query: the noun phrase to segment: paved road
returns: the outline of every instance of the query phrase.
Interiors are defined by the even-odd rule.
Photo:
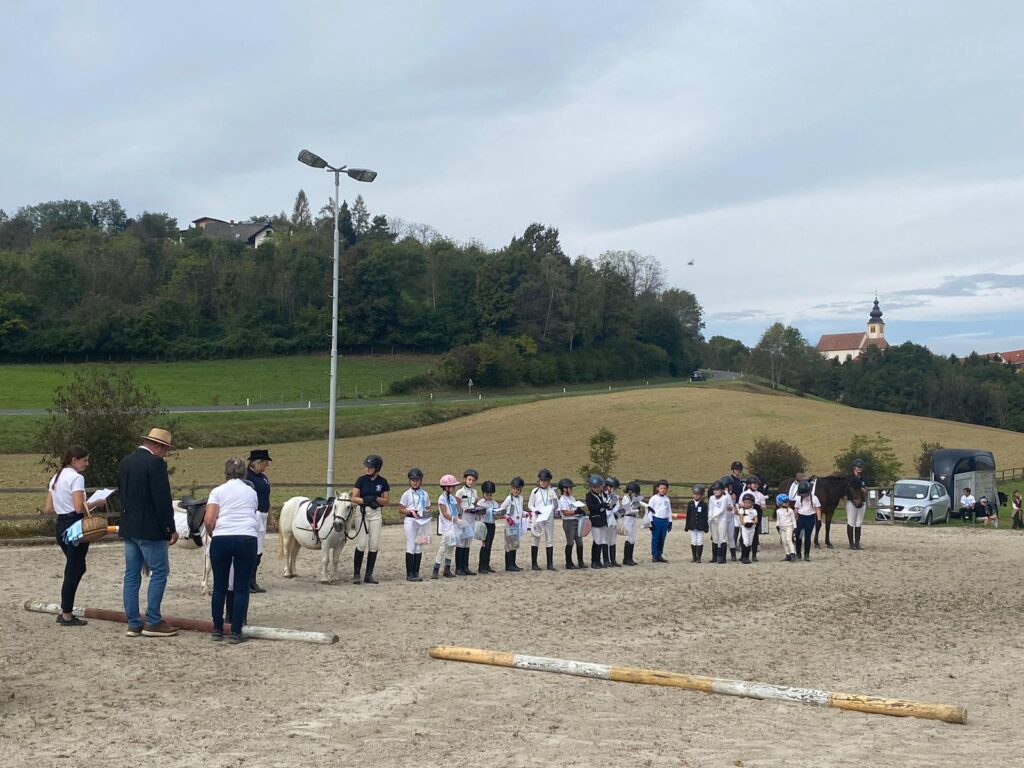
[[[274,412],[319,409],[328,409],[329,402],[271,403],[247,405],[189,405],[167,406],[166,411],[173,413],[218,413],[267,411]],[[572,396],[652,388],[663,388],[683,386],[689,382],[682,381],[650,385],[590,387],[586,389],[571,389],[491,395],[485,395],[488,401],[538,397]],[[342,399],[337,402],[337,409],[411,405],[467,403],[482,399],[478,394],[474,396],[412,399],[406,398]],[[8,409],[0,409],[0,416],[41,415],[46,414],[46,409]],[[705,370],[710,379],[727,380],[738,378],[741,374],[728,371]]]

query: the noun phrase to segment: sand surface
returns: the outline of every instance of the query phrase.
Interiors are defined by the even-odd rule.
[[[457,766],[922,766],[1023,765],[1018,717],[1024,709],[1021,571],[1024,537],[973,530],[868,527],[862,551],[815,551],[812,563],[784,564],[777,541],[763,548],[759,564],[692,565],[688,541],[678,524],[668,539],[669,564],[602,571],[565,572],[556,546],[557,572],[505,574],[406,584],[402,531],[386,528],[375,586],[314,583],[315,553],[301,552],[297,580],[282,579],[274,536],[261,579],[270,592],[253,597],[251,623],[333,631],[342,638],[334,647],[254,640],[238,646],[217,645],[197,632],[171,639],[125,638],[123,625],[93,620],[87,628],[58,628],[52,616],[23,611],[25,599],[58,602],[62,557],[55,547],[0,548],[3,621],[0,636],[0,758],[4,766]],[[433,644],[452,644],[962,705],[968,708],[968,725],[897,718],[431,660],[426,651]],[[122,554],[117,544],[94,545],[78,604],[120,610]],[[164,612],[206,619],[209,602],[199,594],[200,554],[175,548]]]

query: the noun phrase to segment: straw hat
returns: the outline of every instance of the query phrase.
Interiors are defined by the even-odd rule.
[[[170,432],[159,428],[152,428],[148,435],[142,435],[144,439],[164,445],[170,448],[174,448],[172,441],[172,436]]]

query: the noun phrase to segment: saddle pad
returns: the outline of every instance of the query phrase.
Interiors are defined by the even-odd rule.
[[[333,500],[322,499],[318,498],[310,501],[306,509],[306,519],[312,529],[316,530],[320,528],[324,519],[331,511],[333,504]]]

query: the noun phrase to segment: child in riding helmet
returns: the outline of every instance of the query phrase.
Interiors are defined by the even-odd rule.
[[[592,543],[591,552],[591,568],[599,569],[610,566],[608,547],[606,540],[606,533],[608,526],[606,500],[604,496],[604,478],[597,474],[592,474],[588,479],[589,490],[585,498],[585,503],[591,526]]]
[[[720,564],[726,564],[726,551],[731,543],[732,522],[734,514],[734,506],[731,495],[725,492],[725,486],[720,480],[711,484],[712,494],[708,501],[708,508],[709,526],[715,551],[714,561]]]
[[[390,486],[387,480],[379,474],[384,462],[380,455],[371,454],[362,462],[367,472],[356,480],[350,498],[352,503],[359,507],[359,525],[355,546],[353,583],[378,584],[373,575],[378,549],[381,529],[383,524],[381,508],[389,503]],[[364,554],[367,549],[365,578],[359,579]]]
[[[582,557],[583,543],[579,530],[581,516],[578,503],[573,494],[574,484],[570,478],[564,478],[559,481],[558,486],[560,494],[557,504],[558,513],[561,518],[563,531],[566,542],[564,551],[565,555],[565,568],[570,571],[576,568],[573,562],[573,553],[574,547],[579,554],[578,561],[580,568],[585,568]]]
[[[709,529],[709,515],[707,502],[703,498],[704,489],[702,485],[695,485],[692,489],[692,497],[687,506],[685,530],[690,532],[692,561],[697,564],[701,562],[704,545],[704,538]]]
[[[517,552],[522,533],[523,507],[522,491],[525,484],[523,478],[516,476],[510,482],[511,489],[510,493],[499,506],[498,512],[504,514],[506,523],[505,534],[505,570],[509,572],[515,572],[523,570],[516,563]]]
[[[422,557],[422,546],[417,543],[417,537],[426,532],[431,519],[429,494],[422,488],[423,473],[421,469],[413,467],[407,473],[410,487],[403,493],[399,503],[399,511],[405,516],[404,527],[406,538],[406,581],[423,582],[419,574]]]
[[[608,476],[605,480],[605,500],[607,511],[607,520],[608,524],[604,532],[605,542],[608,546],[609,560],[610,567],[620,567],[616,552],[616,544],[618,517],[622,513],[618,493],[620,482],[615,476]]]
[[[464,471],[463,478],[463,486],[455,494],[459,501],[462,519],[471,529],[475,527],[479,510],[477,506],[477,492],[474,486],[480,475],[475,469],[469,468]],[[471,536],[461,540],[456,549],[456,575],[472,576],[477,574],[469,569],[470,549],[472,540]]]
[[[649,507],[652,514],[652,563],[669,563],[663,556],[667,535],[672,526],[672,518],[671,501],[668,495],[669,484],[667,480],[659,480],[654,486],[655,493],[651,497],[648,502]]]
[[[754,535],[751,547],[751,557],[752,561],[757,562],[757,557],[759,546],[760,531],[762,526],[761,521],[765,509],[766,499],[765,495],[760,491],[760,479],[755,475],[750,475],[747,480],[747,489],[744,493],[751,493],[754,497],[754,507],[758,512],[758,522],[754,529]]]
[[[739,511],[741,522],[740,534],[741,538],[741,563],[748,564],[752,562],[750,556],[755,532],[759,522],[759,512],[754,505],[755,497],[751,492],[745,491],[741,494]]]
[[[786,493],[776,495],[776,526],[785,554],[785,561],[795,562],[797,558],[795,545],[793,539],[796,523],[793,502]]]
[[[496,488],[495,484],[489,480],[483,482],[481,488],[484,497],[483,501],[479,502],[480,512],[478,516],[486,528],[486,536],[482,543],[479,555],[478,572],[483,574],[496,573],[490,566],[490,556],[495,534],[495,513],[499,505],[493,498]]]
[[[556,491],[550,486],[553,475],[549,469],[545,468],[538,471],[538,483],[531,493],[527,505],[531,523],[532,533],[532,543],[531,552],[532,570],[541,570],[538,564],[538,553],[542,535],[546,546],[546,554],[547,570],[552,571],[556,570],[553,564],[554,514],[558,501]]]
[[[816,522],[821,522],[821,506],[817,496],[812,493],[812,485],[808,480],[799,482],[795,502],[797,525],[796,550],[799,558],[802,538],[804,551],[803,558],[804,562],[810,560],[809,554],[811,545],[811,540]]]
[[[640,503],[642,499],[639,483],[632,481],[627,483],[625,493],[620,503],[625,538],[623,566],[637,566],[633,556],[636,539],[637,519],[642,516]]]
[[[442,561],[444,565],[444,578],[452,577],[456,575],[452,570],[452,564],[453,556],[457,550],[455,544],[455,527],[458,525],[461,513],[458,500],[454,494],[457,479],[451,474],[446,474],[438,481],[442,491],[438,498],[438,508],[439,512],[438,529],[440,536],[440,541],[433,569],[432,579],[437,579]]]

